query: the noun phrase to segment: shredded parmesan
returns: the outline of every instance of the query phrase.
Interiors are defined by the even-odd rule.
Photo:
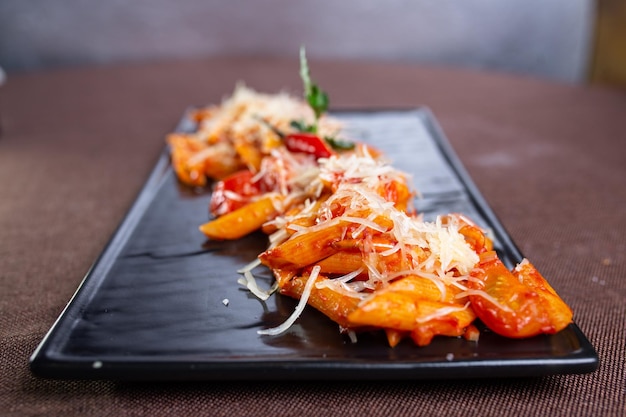
[[[478,296],[483,298],[487,300],[491,303],[495,305],[497,308],[510,313],[514,312],[507,306],[499,302],[493,297],[489,295],[489,294],[482,290],[473,290],[471,289],[457,294],[455,298],[463,298],[471,295],[474,296]]]
[[[419,324],[425,323],[443,316],[445,316],[451,313],[463,311],[469,307],[469,303],[467,303],[461,307],[455,307],[451,306],[449,307],[445,307],[438,309],[434,312],[428,315],[421,317],[416,320]]]
[[[237,271],[238,273],[243,274],[243,273],[251,271],[260,265],[261,265],[261,262],[259,258],[256,259]]]
[[[265,291],[261,290],[258,286],[255,278],[250,271],[245,271],[243,274],[244,278],[240,278],[237,283],[239,283],[247,288],[253,294],[260,299],[264,301],[268,299],[272,292],[271,290]]]
[[[301,297],[294,311],[288,319],[280,325],[276,327],[257,331],[258,334],[263,335],[277,335],[283,333],[292,326],[301,314],[305,307],[319,273],[322,268],[319,266],[314,266],[303,290]]]

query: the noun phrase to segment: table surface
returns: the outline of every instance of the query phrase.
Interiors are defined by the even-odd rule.
[[[0,350],[0,414],[4,416],[37,415],[176,415],[180,414],[301,416],[310,415],[511,415],[626,415],[626,236],[626,93],[603,88],[566,85],[512,75],[401,64],[336,61],[311,61],[314,78],[330,93],[332,109],[409,108],[424,105],[431,109],[475,182],[521,250],[537,266],[575,312],[575,320],[597,350],[601,364],[596,372],[583,375],[558,375],[540,378],[397,382],[316,382],[138,383],[103,381],[64,381],[39,379],[30,373],[27,360],[68,301],[127,212],[164,147],[164,135],[173,129],[186,106],[219,102],[241,80],[262,92],[300,91],[297,61],[259,58],[218,58],[9,75],[7,84],[0,88]]]

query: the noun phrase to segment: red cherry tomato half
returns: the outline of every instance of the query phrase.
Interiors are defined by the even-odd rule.
[[[317,158],[325,158],[330,157],[333,153],[323,139],[316,135],[308,133],[296,133],[287,135],[284,140],[286,146],[289,151],[305,153],[313,155]]]
[[[262,181],[253,181],[255,174],[248,170],[243,170],[230,175],[217,183],[214,188],[211,198],[209,207],[212,214],[216,216],[220,216],[231,212],[247,204],[255,196],[261,194],[264,190]]]

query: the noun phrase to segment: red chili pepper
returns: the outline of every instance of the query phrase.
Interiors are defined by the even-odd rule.
[[[255,173],[248,170],[243,170],[232,174],[217,183],[214,188],[210,202],[210,210],[213,215],[218,216],[231,212],[243,206],[249,202],[251,198],[260,194],[264,191],[262,181],[252,182]]]
[[[285,145],[289,151],[305,153],[313,155],[317,158],[325,158],[330,157],[333,153],[322,138],[316,135],[309,133],[295,133],[287,135],[284,139]]]

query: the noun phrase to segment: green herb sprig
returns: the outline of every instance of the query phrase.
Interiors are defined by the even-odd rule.
[[[307,102],[313,111],[315,116],[315,120],[310,132],[316,133],[318,129],[318,122],[321,116],[327,111],[329,104],[329,98],[326,92],[320,89],[319,86],[312,82],[308,65],[305,48],[301,46],[300,51],[300,74],[304,87],[304,95]]]
[[[311,109],[313,110],[315,118],[314,123],[310,125],[301,120],[297,121],[295,120],[291,122],[291,126],[301,132],[317,134],[318,130],[319,119],[328,109],[330,100],[327,93],[311,80],[310,72],[304,46],[300,47],[300,74],[304,88],[304,96]],[[339,150],[349,150],[355,147],[354,143],[348,141],[344,141],[333,137],[324,137],[325,141],[333,148]]]

